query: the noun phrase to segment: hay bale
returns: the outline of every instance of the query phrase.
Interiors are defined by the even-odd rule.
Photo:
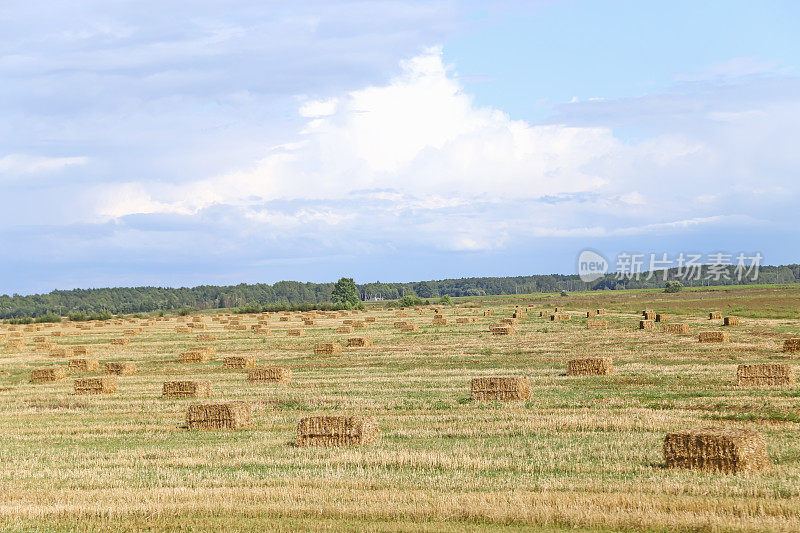
[[[127,329],[123,330],[123,335],[126,336],[134,336],[138,335],[142,332],[141,331],[136,329]]]
[[[368,317],[365,317],[364,321],[367,323],[373,323],[377,322],[377,317],[373,317],[372,316]]]
[[[415,324],[408,323],[400,327],[401,332],[418,332],[420,327]]]
[[[710,312],[709,315],[709,320],[717,319],[721,319],[722,317],[721,312]]]
[[[46,337],[42,336],[34,336],[32,339],[32,340],[34,344],[41,343],[45,343],[46,341]]]
[[[378,436],[378,429],[375,417],[353,416],[314,416],[302,418],[298,424],[296,446],[337,446],[366,445],[376,440]]]
[[[187,380],[185,381],[169,381],[163,383],[162,392],[162,397],[169,399],[192,398],[210,398],[212,393],[210,380]]]
[[[408,321],[395,321],[393,324],[394,327],[398,329],[402,329],[404,327],[408,325],[411,325],[412,323]]]
[[[287,332],[287,336],[293,337],[297,337],[304,336],[306,332],[302,329],[293,328],[295,329],[288,329]]]
[[[658,313],[657,315],[656,313],[655,321],[658,322],[665,322],[669,320],[670,316],[668,314]]]
[[[121,338],[113,338],[110,340],[110,344],[113,345],[127,345],[130,343],[130,339],[125,337]]]
[[[106,373],[116,375],[131,375],[136,374],[137,370],[135,362],[109,362],[104,364]]]
[[[57,345],[54,343],[50,343],[47,342],[43,343],[39,343],[34,345],[37,352],[48,351],[50,351],[57,348]]]
[[[665,465],[670,468],[681,468],[728,473],[749,472],[758,472],[768,469],[771,465],[771,461],[767,453],[765,440],[762,434],[753,430],[736,428],[702,428],[688,431],[667,434],[664,441],[663,449]]]
[[[68,353],[68,352],[66,348],[54,348],[49,351],[49,357],[57,357],[62,358],[67,357]]]
[[[483,312],[483,316],[489,316],[493,315],[493,310],[487,310]]]
[[[473,323],[477,322],[477,318],[475,317],[460,317],[456,319],[456,323],[462,324],[467,323]]]
[[[180,334],[186,333],[190,333],[191,329],[187,326],[177,326],[175,329],[176,333],[182,333]]]
[[[337,328],[336,332],[342,334],[344,334],[353,333],[354,329],[353,327],[349,326],[342,326],[338,328]]]
[[[338,355],[342,353],[342,348],[341,344],[337,343],[316,343],[314,346],[314,354],[321,355]]]
[[[740,325],[740,321],[739,317],[735,316],[726,316],[723,320],[723,325],[726,326],[736,326]]]
[[[562,321],[569,320],[571,319],[571,315],[564,313],[556,313],[551,315],[550,316],[550,320],[553,321]]]
[[[586,314],[586,318],[593,318],[596,316],[596,312],[594,311],[587,311]]]
[[[606,310],[604,308],[600,308],[596,310],[596,314],[599,315],[604,315],[606,314]]]
[[[497,377],[494,376],[490,377],[480,377],[471,379],[471,396],[473,400],[480,401],[486,401],[497,400],[504,401],[527,400],[532,396],[530,384],[528,378],[523,376],[513,376]]]
[[[41,368],[31,370],[30,383],[45,383],[58,381],[66,378],[67,373],[65,368],[60,366],[55,367]]]
[[[514,318],[504,318],[500,319],[500,324],[505,325],[511,325],[509,326],[517,325],[518,321],[518,319]]]
[[[369,347],[373,345],[373,340],[369,337],[353,337],[348,339],[347,344],[348,347]]]
[[[228,356],[223,359],[223,364],[224,368],[229,369],[250,369],[255,367],[255,361],[254,357],[250,356]]]
[[[516,329],[512,326],[508,325],[492,325],[489,330],[491,334],[496,335],[511,335],[516,333]]]
[[[195,347],[180,354],[179,361],[182,363],[207,363],[216,352],[216,350],[212,347]]]
[[[648,314],[655,314],[655,311],[651,309],[646,309],[641,312],[642,316],[646,318]]]
[[[14,350],[15,349],[17,350],[22,348],[26,345],[25,344],[23,340],[10,340],[5,343],[5,348]]]
[[[70,349],[72,356],[85,356],[92,355],[93,352],[93,348],[89,346],[79,345],[78,346],[74,346]]]
[[[288,316],[280,316],[279,319],[280,322],[288,322],[290,319],[290,317]]]
[[[650,330],[654,328],[654,321],[652,320],[640,320],[639,323],[639,329],[642,330]]]
[[[800,338],[791,338],[785,340],[783,346],[783,351],[789,353],[795,353],[800,352]]]
[[[432,324],[437,326],[442,325],[447,325],[448,323],[448,319],[442,316],[435,316],[433,319]]]
[[[651,311],[647,311],[643,312],[643,317],[644,321],[655,321],[656,317],[656,313]]]
[[[289,382],[293,374],[289,368],[279,367],[259,367],[249,370],[247,378],[248,382],[255,383]]]
[[[591,320],[587,320],[587,328],[590,329],[603,329],[607,328],[608,324],[606,320],[600,320],[595,319]]]
[[[99,361],[95,358],[73,358],[68,361],[68,368],[73,371],[79,371],[83,372],[88,371],[95,371],[100,369]]]
[[[560,313],[564,311],[564,308],[562,307],[555,307],[554,309],[554,313]]]
[[[613,373],[613,359],[610,357],[585,357],[583,358],[577,358],[569,360],[567,364],[567,375],[571,376],[590,375],[609,375]]]
[[[687,324],[677,323],[671,324],[665,324],[663,327],[663,331],[667,333],[686,334],[690,333],[689,327]]]
[[[196,336],[197,341],[202,342],[215,342],[217,339],[216,334],[202,333]]]
[[[116,376],[106,376],[102,377],[84,378],[74,380],[74,390],[75,394],[107,394],[117,392],[118,388],[118,382]]]
[[[795,376],[794,369],[786,364],[767,363],[769,364],[739,364],[737,370],[737,385],[741,387],[766,385],[767,386],[781,386],[790,385],[795,383]]]
[[[242,402],[223,402],[225,403],[195,404],[189,406],[186,413],[186,423],[189,429],[212,430],[224,429],[237,430],[252,427],[252,410],[250,404]]]
[[[512,314],[512,318],[517,319],[521,319],[528,318],[528,316],[525,312],[517,310]]]
[[[310,326],[315,325],[316,321],[313,319],[304,319],[303,322],[305,326]]]
[[[729,342],[729,336],[727,332],[723,331],[707,331],[699,333],[698,342],[704,343]]]

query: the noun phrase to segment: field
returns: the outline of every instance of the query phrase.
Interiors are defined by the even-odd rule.
[[[740,388],[736,382],[737,364],[777,362],[797,366],[797,355],[782,352],[783,340],[800,336],[800,289],[793,287],[728,287],[668,293],[645,291],[473,298],[440,308],[447,325],[433,325],[433,308],[399,311],[380,308],[334,317],[319,314],[306,326],[296,312],[283,322],[278,315],[196,314],[205,329],[184,330],[193,317],[111,320],[82,330],[67,322],[24,332],[24,326],[0,326],[0,529],[15,531],[195,531],[202,530],[291,531],[800,531],[800,387]],[[765,473],[727,474],[665,468],[662,447],[666,433],[704,426],[743,427],[763,432],[773,467]],[[102,371],[68,371],[67,378],[49,383],[30,383],[31,369],[65,365],[69,357],[36,349],[35,336],[59,347],[90,346],[99,362],[135,361],[137,373],[119,376],[116,394],[74,395],[73,378],[102,375]],[[299,418],[319,414],[374,415],[381,433],[376,443],[350,447],[298,447],[293,444]],[[230,400],[249,402],[254,413],[251,429],[207,431],[186,429],[186,409],[191,403]],[[525,402],[471,401],[470,380],[482,376],[528,376],[533,398]],[[248,383],[245,370],[223,368],[224,356],[253,356],[257,364],[291,368],[292,381],[269,384]],[[164,381],[209,379],[212,400],[161,399]],[[614,375],[566,376],[567,360],[587,356],[613,357]],[[637,329],[644,308],[671,315],[668,323],[687,323],[690,334],[665,333],[660,322],[650,330]],[[345,342],[352,336],[371,336],[373,346],[344,349],[340,355],[314,355],[317,342]],[[515,335],[492,335],[488,328],[511,315],[516,306],[531,311],[515,325]],[[209,362],[180,363],[179,354],[203,344],[217,348]],[[587,329],[586,310],[606,308],[607,329]],[[699,332],[728,330],[730,343],[698,343]],[[711,310],[741,317],[741,325],[728,327],[707,317]],[[351,333],[336,333],[345,320],[362,320],[367,316],[377,320]],[[557,322],[537,315],[561,306],[571,319]],[[404,332],[394,327],[395,320],[417,324],[420,331]],[[18,349],[4,344],[21,333],[24,343]],[[269,333],[249,329],[259,321],[266,322]],[[246,330],[222,322],[238,316]],[[111,345],[110,340],[127,336],[131,343]],[[199,334],[215,334],[214,342],[197,340]],[[302,336],[287,336],[287,329],[304,329]],[[474,317],[474,322],[456,323],[458,317]]]

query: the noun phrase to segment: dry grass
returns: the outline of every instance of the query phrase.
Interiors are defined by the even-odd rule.
[[[0,376],[0,452],[4,456],[0,485],[8,497],[0,507],[0,529],[16,531],[134,530],[339,530],[476,531],[493,530],[800,531],[800,465],[797,461],[798,395],[792,385],[736,386],[737,365],[782,364],[796,371],[797,358],[781,351],[785,340],[800,337],[800,320],[792,315],[800,300],[792,291],[727,289],[668,294],[642,291],[484,298],[442,309],[449,324],[431,328],[432,311],[409,310],[403,319],[419,329],[407,335],[393,328],[394,311],[371,311],[359,314],[317,313],[304,338],[288,337],[285,331],[310,315],[293,314],[288,324],[271,315],[241,315],[230,331],[224,313],[204,317],[220,357],[252,356],[258,365],[291,370],[291,381],[254,386],[248,371],[229,371],[219,363],[182,365],[178,356],[198,344],[197,332],[176,333],[176,318],[134,324],[145,329],[122,352],[108,343],[133,325],[108,322],[86,329],[63,325],[59,347],[90,346],[101,361],[136,360],[138,374],[119,378],[119,393],[73,396],[71,380],[30,385],[28,375],[49,360],[33,350],[32,334],[26,332],[22,350],[0,349],[3,366]],[[665,435],[712,424],[720,428],[741,427],[762,433],[772,469],[729,476],[709,470],[663,469]],[[160,397],[165,381],[210,381],[216,402],[243,401],[252,406],[252,426],[242,431],[187,431],[183,426],[188,400]],[[346,413],[376,419],[382,436],[365,447],[294,447],[301,417]],[[470,401],[472,377],[526,376],[532,394],[529,401]],[[729,343],[698,343],[694,336],[645,334],[635,329],[641,310],[653,308],[673,316],[659,331],[681,322],[695,334],[726,329]],[[375,344],[329,357],[314,356],[313,345],[348,340],[334,332],[344,318],[363,319]],[[551,309],[563,306],[571,321],[519,317],[515,335],[491,335],[489,327],[519,309]],[[568,360],[599,355],[613,358],[614,375],[564,377]],[[708,308],[744,318],[738,327],[723,328],[707,319]],[[604,308],[605,329],[589,329],[584,310]],[[253,325],[272,323],[275,335],[258,335]],[[13,330],[0,326],[8,341]],[[476,322],[457,321],[466,314]]]

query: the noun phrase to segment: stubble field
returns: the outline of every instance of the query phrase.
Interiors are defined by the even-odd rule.
[[[684,291],[673,296],[653,291],[476,298],[440,308],[448,325],[433,325],[433,308],[407,309],[405,318],[383,308],[333,317],[318,315],[306,326],[296,312],[285,322],[276,315],[196,314],[205,329],[177,332],[193,318],[139,319],[100,323],[85,331],[68,322],[32,331],[0,325],[0,529],[30,531],[236,530],[455,531],[575,530],[800,531],[800,389],[796,387],[741,388],[736,385],[737,364],[776,362],[797,366],[797,354],[782,353],[783,340],[800,336],[800,289],[784,287]],[[765,473],[734,475],[664,468],[662,446],[667,433],[701,426],[744,427],[763,432],[773,467]],[[61,348],[88,345],[99,362],[134,361],[138,373],[119,377],[119,391],[108,395],[74,395],[73,379],[103,373],[69,371],[66,379],[50,383],[30,383],[31,369],[66,365],[68,358],[37,349],[36,336]],[[182,379],[209,379],[214,401],[243,400],[253,408],[253,428],[234,431],[187,430],[185,408],[201,399],[161,399],[162,383]],[[299,418],[318,414],[374,415],[381,432],[377,443],[354,447],[306,448],[293,445]],[[533,399],[522,402],[479,402],[470,400],[470,379],[483,376],[527,376]],[[290,367],[293,381],[274,384],[248,384],[245,371],[222,368],[221,360],[228,355],[253,355],[257,364]],[[567,360],[587,356],[613,357],[615,373],[607,376],[566,376]],[[690,334],[664,333],[662,323],[647,331],[637,329],[643,308],[671,314],[668,323],[687,323]],[[314,355],[315,342],[345,342],[352,336],[371,336],[373,347],[344,348],[341,355]],[[511,315],[516,306],[531,311],[517,322],[514,335],[491,335],[488,327]],[[216,353],[208,363],[179,363],[179,354],[200,345],[215,345]],[[605,307],[607,329],[587,329],[586,311]],[[729,343],[698,343],[700,331],[729,331]],[[707,317],[711,310],[741,317],[741,325],[729,327]],[[377,319],[352,333],[336,333],[344,320]],[[535,315],[562,305],[571,319],[555,322]],[[109,344],[132,328],[142,328],[126,346]],[[400,319],[419,325],[419,332],[403,332],[393,326]],[[248,330],[234,330],[224,322],[235,315]],[[268,323],[269,334],[248,329],[259,321]],[[24,346],[17,348],[5,344],[21,333]],[[197,334],[215,334],[216,342],[200,342]],[[303,337],[287,336],[289,328],[304,328]],[[456,323],[457,317],[475,317],[475,323]]]

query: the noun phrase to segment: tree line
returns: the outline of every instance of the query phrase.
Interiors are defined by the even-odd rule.
[[[206,285],[190,288],[134,287],[58,290],[45,294],[0,296],[0,318],[4,319],[53,315],[83,314],[87,315],[104,313],[125,314],[192,309],[237,308],[257,305],[267,309],[313,307],[331,304],[336,283],[307,283],[292,281],[281,281],[274,284],[242,284],[231,286],[218,286]],[[638,289],[643,288],[663,288],[668,280],[679,280],[684,286],[800,283],[800,264],[781,266],[761,266],[757,280],[747,278],[738,280],[733,266],[728,267],[718,279],[714,279],[719,272],[709,279],[709,270],[701,270],[697,279],[686,279],[675,269],[667,271],[666,280],[663,273],[630,279],[608,274],[591,283],[584,282],[576,275],[555,274],[505,277],[479,277],[400,283],[375,282],[356,285],[360,300],[396,300],[408,295],[425,299],[452,297],[522,294],[567,291]]]

